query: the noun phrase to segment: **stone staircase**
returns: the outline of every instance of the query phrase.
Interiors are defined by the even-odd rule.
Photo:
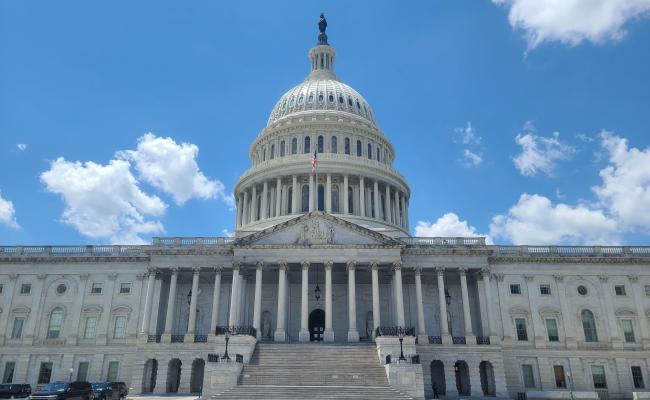
[[[213,397],[217,399],[392,399],[411,399],[388,386],[386,374],[378,359],[375,344],[297,344],[259,343],[251,358],[250,364],[244,366],[237,386]]]

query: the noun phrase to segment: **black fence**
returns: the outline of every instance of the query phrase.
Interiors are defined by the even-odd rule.
[[[400,336],[400,334],[404,336],[415,336],[415,331],[414,327],[404,327],[398,326],[386,327],[388,326],[381,327],[381,326],[376,329],[376,337],[383,336]]]
[[[207,356],[207,361],[210,362],[214,363],[219,362],[225,362],[226,358],[225,359],[225,354],[220,357],[219,354],[213,353],[209,353]],[[228,356],[227,360],[233,360],[237,363],[243,363],[243,355],[239,354],[236,354],[232,356],[234,357]]]
[[[147,340],[148,343],[160,343],[161,341],[161,335],[148,335]]]
[[[184,341],[184,335],[171,335],[171,343],[183,343]]]
[[[476,339],[476,344],[479,345],[490,345],[490,337],[488,336],[477,336]]]
[[[246,335],[256,337],[256,329],[251,326],[217,326],[215,330],[215,335],[225,335],[227,332],[231,335]]]
[[[206,343],[208,338],[208,335],[202,335],[196,334],[198,335],[194,335],[194,342],[197,343]]]

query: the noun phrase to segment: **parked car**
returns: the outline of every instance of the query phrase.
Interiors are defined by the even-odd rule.
[[[93,396],[93,392],[91,384],[89,382],[81,381],[76,381],[74,382],[53,382],[46,385],[41,389],[35,392],[31,396],[31,400],[92,400]]]
[[[128,388],[125,382],[110,382],[110,384],[113,389],[113,391],[119,393],[118,399],[124,399],[127,397],[128,393]]]
[[[28,384],[0,384],[0,399],[10,399],[25,398],[31,396],[31,386]]]
[[[112,388],[111,384],[104,382],[96,382],[91,384],[93,393],[93,400],[115,400],[119,398],[119,392]]]

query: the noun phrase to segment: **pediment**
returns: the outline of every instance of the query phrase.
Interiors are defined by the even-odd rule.
[[[233,247],[266,246],[335,246],[353,245],[360,246],[400,246],[402,242],[382,234],[325,213],[317,212],[312,212],[284,222],[261,231],[238,239],[233,243]]]

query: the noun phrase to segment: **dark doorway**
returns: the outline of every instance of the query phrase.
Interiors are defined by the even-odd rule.
[[[446,396],[446,387],[444,367],[442,361],[438,360],[433,360],[430,365],[431,373],[432,388],[433,392],[434,398],[439,398],[439,396]]]
[[[315,309],[310,313],[309,318],[309,323],[310,341],[322,341],[325,327],[325,312],[321,309]]]
[[[470,380],[469,373],[469,369],[467,364],[464,360],[460,360],[455,363],[454,367],[456,378],[456,384],[459,396],[470,396],[471,392]]]
[[[145,364],[143,380],[143,384],[142,393],[152,393],[156,385],[157,373],[158,363],[156,359],[149,359]]]

